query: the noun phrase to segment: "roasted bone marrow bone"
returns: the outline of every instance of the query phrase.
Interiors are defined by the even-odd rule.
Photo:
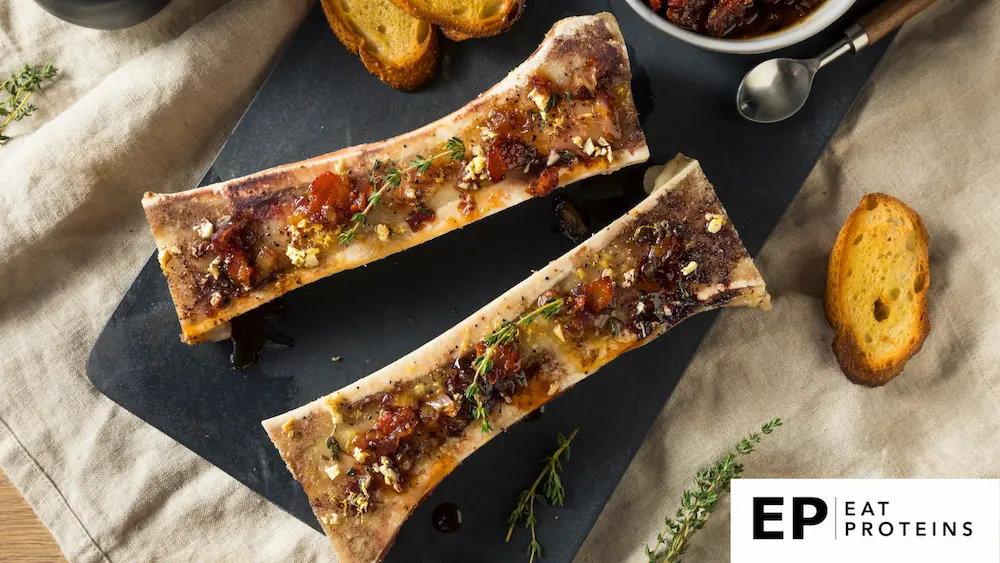
[[[399,527],[418,503],[459,463],[498,433],[623,353],[647,343],[694,314],[724,306],[770,307],[764,283],[698,163],[679,157],[662,171],[655,191],[630,212],[439,337],[391,365],[322,399],[262,423],[305,493],[343,563],[378,561],[384,556]]]
[[[189,343],[228,337],[228,320],[302,285],[380,259],[567,184],[647,160],[648,151],[629,89],[631,76],[625,44],[612,15],[571,17],[556,23],[534,54],[498,84],[454,113],[424,127],[383,142],[359,146],[232,180],[176,194],[146,194],[143,203],[182,328],[182,339]]]

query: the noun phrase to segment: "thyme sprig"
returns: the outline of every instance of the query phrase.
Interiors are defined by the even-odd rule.
[[[391,165],[379,179],[378,174],[383,165],[383,161],[375,160],[369,178],[373,187],[381,180],[381,186],[371,195],[365,208],[352,216],[352,227],[338,235],[338,240],[341,244],[348,245],[353,240],[359,228],[366,225],[368,221],[368,215],[379,202],[384,193],[388,190],[398,187],[401,183],[404,175],[414,171],[421,175],[428,172],[434,161],[446,156],[455,162],[464,160],[466,150],[464,142],[459,137],[452,137],[445,142],[443,151],[427,157],[418,154],[405,169],[401,170]]]
[[[644,547],[649,563],[677,563],[690,545],[690,540],[694,533],[703,528],[711,514],[716,508],[720,496],[729,491],[732,480],[740,477],[744,471],[744,466],[737,459],[754,451],[761,440],[761,434],[771,434],[775,428],[782,426],[781,418],[775,418],[762,426],[760,433],[753,433],[737,442],[735,449],[713,465],[700,470],[694,480],[698,490],[685,490],[682,496],[681,506],[674,517],[665,517],[665,530],[657,535],[657,544],[651,549],[648,545]]]
[[[27,64],[17,73],[12,74],[0,84],[0,89],[7,94],[6,98],[0,102],[0,118],[4,118],[0,125],[0,145],[9,140],[9,136],[4,135],[4,131],[9,124],[29,116],[37,110],[37,106],[28,102],[34,92],[42,89],[42,83],[47,80],[54,79],[59,70],[50,63],[46,63],[41,68]]]
[[[528,546],[529,563],[533,563],[535,556],[542,557],[541,547],[538,541],[535,528],[537,520],[534,514],[535,501],[546,502],[555,506],[563,506],[565,499],[565,490],[558,472],[562,471],[562,462],[570,460],[570,444],[578,432],[578,428],[572,431],[567,438],[560,432],[558,436],[558,448],[553,454],[544,458],[542,462],[544,467],[529,489],[522,491],[518,497],[517,505],[510,515],[507,520],[509,527],[505,540],[509,542],[516,525],[523,521],[525,527],[529,528],[531,533],[531,540]],[[542,487],[542,498],[539,498],[538,487]]]
[[[499,347],[513,342],[518,338],[521,328],[530,324],[539,316],[550,319],[561,310],[564,303],[563,298],[550,298],[542,306],[522,315],[515,320],[503,323],[487,336],[484,342],[486,350],[475,358],[472,364],[475,369],[473,381],[465,390],[465,398],[476,402],[473,411],[474,418],[481,421],[482,432],[487,433],[493,431],[488,419],[488,413],[484,405],[480,382],[493,368],[493,359]]]

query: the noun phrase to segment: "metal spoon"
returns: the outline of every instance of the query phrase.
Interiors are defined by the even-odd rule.
[[[772,123],[786,119],[803,107],[809,95],[816,72],[844,54],[855,53],[884,37],[899,27],[906,21],[937,0],[887,0],[864,16],[846,30],[845,37],[815,58],[801,60],[788,58],[778,58],[765,61],[749,71],[740,84],[737,94],[737,110],[748,120],[760,123]]]

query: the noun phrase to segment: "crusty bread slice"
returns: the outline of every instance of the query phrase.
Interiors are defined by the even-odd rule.
[[[394,88],[402,90],[414,90],[424,84],[433,74],[438,56],[438,43],[437,32],[434,26],[412,16],[388,0],[322,0],[322,5],[330,26],[340,41],[353,53],[358,55],[369,72]]]
[[[459,41],[470,38],[493,36],[507,30],[522,14],[525,0],[391,0],[397,5],[416,17],[440,26],[447,37],[452,40]]]
[[[899,374],[910,357],[919,351],[930,329],[927,301],[930,278],[928,252],[929,238],[918,214],[899,200],[884,194],[867,194],[848,218],[838,236],[830,257],[827,275],[825,305],[827,320],[835,332],[833,349],[844,373],[853,382],[870,386],[883,385]]]

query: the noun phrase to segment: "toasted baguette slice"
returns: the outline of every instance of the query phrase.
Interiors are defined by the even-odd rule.
[[[833,349],[844,373],[852,382],[870,386],[883,385],[899,374],[910,357],[919,351],[930,329],[927,301],[930,278],[928,252],[929,238],[917,213],[899,200],[884,194],[867,194],[840,231],[830,257],[827,275],[825,307],[828,322],[835,331]]]
[[[322,0],[322,5],[330,26],[340,41],[353,53],[358,55],[365,66],[373,75],[394,88],[402,90],[414,90],[423,85],[433,74],[438,56],[438,37],[435,27],[410,15],[388,0]]]
[[[470,38],[493,36],[507,30],[521,15],[524,5],[524,0],[391,0],[397,5],[415,17],[439,25],[450,40],[459,41]]]

